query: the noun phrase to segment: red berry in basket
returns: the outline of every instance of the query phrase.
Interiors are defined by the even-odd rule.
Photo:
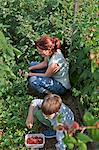
[[[75,129],[79,129],[79,125],[75,120],[72,127]]]
[[[39,144],[42,144],[43,143],[43,139],[41,138],[39,138],[38,141]]]
[[[31,137],[27,139],[27,144],[34,144],[33,138]]]
[[[38,139],[40,138],[36,136],[33,138]]]
[[[35,136],[37,137],[29,137],[27,140],[27,144],[42,144],[43,142],[43,138],[39,137]]]

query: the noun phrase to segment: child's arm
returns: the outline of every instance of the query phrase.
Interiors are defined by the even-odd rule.
[[[30,105],[28,115],[26,120],[26,124],[28,128],[32,128],[33,124],[33,116],[34,108],[35,108],[31,103]]]
[[[58,64],[51,64],[48,68],[45,73],[29,73],[29,76],[39,76],[50,77],[58,71],[59,71],[60,67]]]
[[[36,65],[29,67],[30,72],[32,70],[38,69],[41,69],[45,67],[47,67],[48,63],[46,58],[45,57],[44,61]]]
[[[30,104],[30,105],[27,118],[26,120],[26,124],[28,128],[32,128],[33,124],[34,119],[33,121],[33,119],[34,111],[36,107],[41,107],[43,100],[41,99],[36,99],[31,101],[33,102]]]

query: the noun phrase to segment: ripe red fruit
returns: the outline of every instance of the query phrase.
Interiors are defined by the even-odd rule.
[[[34,144],[33,138],[31,137],[27,139],[27,144]]]
[[[41,138],[39,138],[38,141],[39,144],[42,144],[43,143],[43,139]]]
[[[99,128],[99,122],[96,122],[96,127]]]
[[[40,137],[29,137],[27,140],[27,144],[42,144],[43,143],[43,139]]]
[[[75,120],[74,122],[72,128],[77,129],[79,129],[79,125]]]
[[[99,66],[99,60],[96,60],[96,64],[98,64]]]

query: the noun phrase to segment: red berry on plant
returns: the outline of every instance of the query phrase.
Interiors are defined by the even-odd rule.
[[[96,127],[99,128],[99,122],[96,122]]]
[[[79,129],[79,125],[75,120],[74,122],[72,128],[77,129]]]
[[[98,64],[99,66],[99,60],[96,60],[96,64]]]

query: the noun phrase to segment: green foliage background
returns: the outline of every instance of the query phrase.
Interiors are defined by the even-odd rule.
[[[27,94],[27,83],[26,78],[22,78],[18,73],[20,68],[26,70],[27,72],[28,64],[31,60],[41,60],[34,45],[34,41],[38,38],[43,34],[47,34],[51,36],[55,36],[61,38],[62,51],[65,57],[68,57],[70,62],[70,77],[72,86],[72,90],[75,97],[78,96],[84,108],[89,110],[91,112],[96,116],[98,115],[99,111],[99,88],[98,84],[99,78],[99,69],[95,59],[90,61],[89,56],[89,52],[95,52],[98,56],[98,41],[99,37],[98,28],[98,2],[94,0],[88,1],[90,0],[80,0],[79,3],[78,13],[74,16],[74,1],[70,0],[41,0],[43,1],[35,0],[0,0],[0,79],[0,118],[0,128],[4,131],[4,135],[1,139],[1,149],[7,148],[12,150],[19,149],[26,149],[24,145],[24,136],[28,131],[25,125],[25,123],[28,107],[32,99],[32,97]],[[92,28],[96,29],[93,33]]]

